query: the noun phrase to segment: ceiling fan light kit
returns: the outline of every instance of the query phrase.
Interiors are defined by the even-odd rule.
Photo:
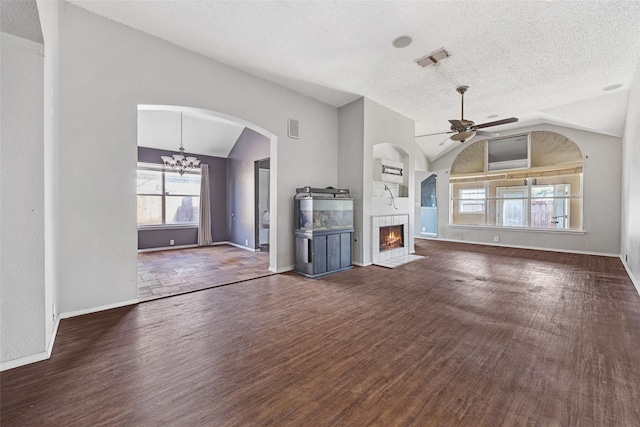
[[[460,132],[455,134],[450,137],[451,140],[460,142],[464,142],[472,138],[476,135],[476,132],[471,130],[467,130],[467,131]]]

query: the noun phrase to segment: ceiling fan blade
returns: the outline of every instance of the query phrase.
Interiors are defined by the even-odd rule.
[[[429,134],[419,135],[414,136],[414,138],[416,138],[428,136],[442,135],[447,134],[455,133],[455,131],[450,131],[446,132],[442,132]]]
[[[460,129],[464,129],[465,127],[465,125],[461,120],[454,119],[448,121],[452,124],[452,128]]]
[[[447,142],[452,140],[449,138],[448,138],[444,140],[438,145],[440,146],[444,145]]]
[[[476,131],[476,135],[481,136],[492,138],[499,136],[499,133],[494,132],[490,132],[479,130],[480,131]]]
[[[474,126],[475,129],[479,129],[494,126],[510,123],[518,122],[518,118],[512,117],[513,118],[509,118],[481,124],[477,125]]]

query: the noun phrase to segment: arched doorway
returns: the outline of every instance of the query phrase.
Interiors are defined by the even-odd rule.
[[[138,281],[139,299],[144,300],[202,289],[268,275],[275,270],[275,253],[261,252],[256,232],[258,225],[255,213],[258,205],[258,171],[254,166],[258,160],[269,159],[276,139],[274,135],[244,120],[208,110],[181,106],[157,105],[138,105],[138,256],[139,268]],[[208,167],[206,172],[197,168],[181,174],[163,164],[162,157],[173,156],[183,144],[187,156],[195,157]],[[212,207],[207,214],[201,209],[191,222],[178,223],[171,207],[187,197],[191,205]],[[152,223],[141,221],[141,210],[146,209],[145,198],[154,199],[158,213]],[[267,200],[261,200],[262,209],[267,211],[276,206],[277,189],[270,185]],[[211,229],[213,244],[203,243],[197,231]],[[266,248],[276,247],[276,232],[268,234]],[[157,183],[150,191],[147,176],[156,175]],[[155,282],[147,286],[144,282],[148,277]],[[202,218],[211,219],[210,224],[203,224]],[[217,274],[207,274],[207,269]]]

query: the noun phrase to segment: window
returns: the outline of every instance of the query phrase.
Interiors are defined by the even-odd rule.
[[[558,184],[554,185],[533,185],[531,192],[531,219],[532,227],[539,228],[547,228],[568,229],[570,225],[570,199],[571,188],[570,184]]]
[[[460,188],[459,190],[458,213],[471,213],[475,214],[484,212],[485,208],[485,196],[486,192],[484,187],[479,188]]]
[[[450,223],[458,225],[477,225],[501,227],[548,229],[582,230],[582,173],[555,175],[555,171],[547,176],[527,176],[515,179],[505,175],[488,175],[475,177],[472,182],[456,182],[455,178],[451,178],[451,194],[459,196],[452,198],[452,205]]]
[[[137,220],[138,226],[184,225],[198,225],[200,184],[201,179],[199,171],[186,173],[182,177],[177,173],[160,169],[156,166],[139,164],[137,172]]]
[[[497,187],[497,211],[496,224],[500,226],[517,227],[525,227],[528,225],[527,210],[527,200],[528,188],[525,186],[516,186],[512,187]]]

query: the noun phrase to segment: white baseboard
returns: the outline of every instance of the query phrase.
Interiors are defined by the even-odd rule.
[[[421,237],[421,239],[426,240],[444,241],[449,242],[471,244],[476,245],[500,247],[546,251],[551,252],[566,253],[612,257],[620,257],[620,254],[595,252],[589,251],[582,251],[566,249],[548,248],[531,246],[513,245],[485,242],[478,242],[461,240],[440,238],[433,238]]]
[[[293,271],[295,266],[294,265],[290,265],[290,266],[283,267],[275,269],[276,268],[269,267],[269,271],[279,274],[282,273],[289,271]]]
[[[143,249],[138,249],[138,253],[160,251],[179,249],[183,249],[194,248],[202,247],[195,244],[191,244],[187,245],[173,246],[163,247],[159,247]],[[238,248],[258,253],[259,249],[252,248],[228,241],[220,241],[218,242],[214,242],[209,245],[210,246],[230,245]]]
[[[38,353],[4,362],[0,363],[0,372],[33,363],[45,360],[49,358],[50,354],[45,351]]]
[[[134,299],[128,300],[106,305],[101,306],[93,307],[86,309],[79,310],[62,313],[58,316],[62,319],[74,317],[78,316],[97,312],[126,306],[138,304],[140,299],[136,298]]]
[[[138,253],[149,252],[160,251],[171,250],[180,249],[195,248],[199,246],[196,244],[191,244],[189,245],[170,246],[166,247],[159,247],[142,249],[138,249]]]
[[[360,267],[364,267],[369,266],[374,264],[372,262],[366,263],[362,263],[353,261],[352,264]]]
[[[235,243],[231,242],[224,242],[224,244],[228,244],[228,245],[236,247],[242,249],[250,251],[255,252],[259,251],[259,249],[252,248]]]
[[[631,270],[624,259],[625,258],[621,255],[620,254],[620,259],[625,269],[635,288],[639,295],[640,295],[640,283],[636,279],[633,274]]]
[[[52,334],[47,347],[47,352],[49,356],[49,358],[52,353],[60,322],[61,318],[58,314],[55,321],[53,329]]]

